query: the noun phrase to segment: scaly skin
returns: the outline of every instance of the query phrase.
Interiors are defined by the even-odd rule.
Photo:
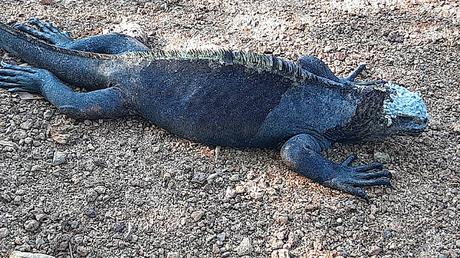
[[[50,23],[33,19],[27,24],[20,24],[13,29],[0,23],[0,47],[20,57],[35,67],[23,67],[3,63],[0,69],[0,87],[12,91],[25,91],[39,93],[68,116],[83,119],[110,118],[137,114],[177,135],[206,144],[240,147],[281,147],[281,157],[292,169],[316,182],[363,198],[368,199],[364,186],[390,186],[391,174],[379,163],[355,167],[349,166],[356,157],[351,156],[339,164],[327,160],[320,154],[335,142],[353,142],[372,139],[382,139],[391,135],[420,133],[426,126],[428,118],[425,105],[421,98],[401,87],[384,81],[354,82],[366,66],[361,65],[347,77],[339,78],[319,59],[309,56],[302,57],[295,63],[278,58],[247,53],[227,51],[206,52],[194,51],[186,53],[149,52],[148,48],[133,38],[119,34],[102,35],[76,40]],[[84,87],[89,92],[83,93],[73,91],[68,85]]]

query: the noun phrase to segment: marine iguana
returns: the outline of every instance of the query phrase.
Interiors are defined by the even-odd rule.
[[[39,93],[68,116],[79,119],[113,118],[136,114],[179,136],[206,144],[235,147],[280,148],[281,157],[292,169],[316,182],[363,198],[368,199],[364,186],[390,186],[391,173],[383,168],[382,164],[374,163],[354,167],[350,164],[357,158],[353,154],[340,163],[335,163],[322,156],[321,152],[329,148],[336,142],[353,142],[369,140],[379,140],[392,135],[418,135],[427,127],[428,117],[426,106],[420,96],[395,83],[383,81],[355,81],[366,66],[361,65],[346,78],[338,78],[318,57],[304,56],[295,62],[269,55],[227,50],[153,51],[135,39],[121,34],[100,35],[76,40],[50,23],[32,18],[28,23],[18,24],[14,28],[0,23],[0,48],[19,57],[34,67],[17,66],[3,63],[0,69],[0,87],[12,92],[19,91]],[[73,86],[84,87],[88,92],[75,92]]]

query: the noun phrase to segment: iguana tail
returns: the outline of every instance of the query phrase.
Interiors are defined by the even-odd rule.
[[[106,87],[109,82],[106,69],[111,66],[108,64],[112,62],[117,58],[113,55],[101,54],[72,50],[61,48],[48,44],[29,35],[4,24],[0,22],[0,48],[19,57],[28,63],[39,68],[43,68],[50,71],[62,80],[72,85],[84,87],[90,89],[94,89]]]

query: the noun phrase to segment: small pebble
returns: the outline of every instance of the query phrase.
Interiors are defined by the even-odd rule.
[[[274,250],[271,254],[271,258],[290,258],[289,251],[290,250],[284,249],[277,249],[279,250]]]
[[[251,241],[248,237],[245,237],[240,243],[236,249],[237,254],[241,256],[244,255],[250,255],[253,251],[253,247]]]
[[[95,218],[97,215],[97,213],[95,209],[93,208],[89,208],[85,211],[85,215],[89,217],[90,218]]]
[[[229,179],[230,181],[235,182],[239,181],[239,177],[238,174],[233,174]]]
[[[9,234],[9,230],[6,228],[0,228],[0,239],[6,238]]]
[[[168,252],[166,256],[168,258],[179,258],[179,253],[177,252]]]
[[[387,163],[391,162],[391,158],[389,154],[388,153],[376,151],[374,154],[374,160],[375,160],[382,163]]]
[[[77,254],[82,257],[86,257],[89,253],[88,249],[86,247],[82,246],[78,246],[76,250]]]
[[[190,215],[194,222],[196,222],[202,219],[205,213],[203,212],[205,211],[195,211]]]
[[[195,172],[192,177],[191,182],[194,183],[202,184],[206,183],[208,177],[207,174],[200,172]]]
[[[62,152],[58,151],[55,151],[53,157],[53,159],[52,164],[54,165],[58,165],[62,164],[66,162],[66,154]]]
[[[235,191],[237,194],[241,194],[245,192],[246,191],[245,187],[241,185],[237,185],[235,188]]]
[[[380,254],[382,252],[382,248],[378,246],[371,246],[369,251],[369,255],[372,256]]]
[[[28,220],[24,223],[24,227],[26,231],[32,232],[37,230],[40,226],[40,223],[36,220],[32,219],[33,220]]]
[[[53,114],[51,110],[46,110],[43,115],[44,119],[46,119],[46,120],[52,117]]]

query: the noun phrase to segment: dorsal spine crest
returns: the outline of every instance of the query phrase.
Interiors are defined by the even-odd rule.
[[[270,55],[258,54],[250,52],[225,50],[226,49],[209,49],[201,50],[194,49],[190,50],[159,50],[127,53],[118,57],[127,60],[144,59],[148,61],[163,60],[206,60],[215,61],[226,65],[236,64],[260,71],[272,72],[295,81],[300,82],[313,81],[320,82],[326,87],[333,87],[346,88],[344,84],[322,77],[316,75],[302,68],[301,66],[294,62]]]

